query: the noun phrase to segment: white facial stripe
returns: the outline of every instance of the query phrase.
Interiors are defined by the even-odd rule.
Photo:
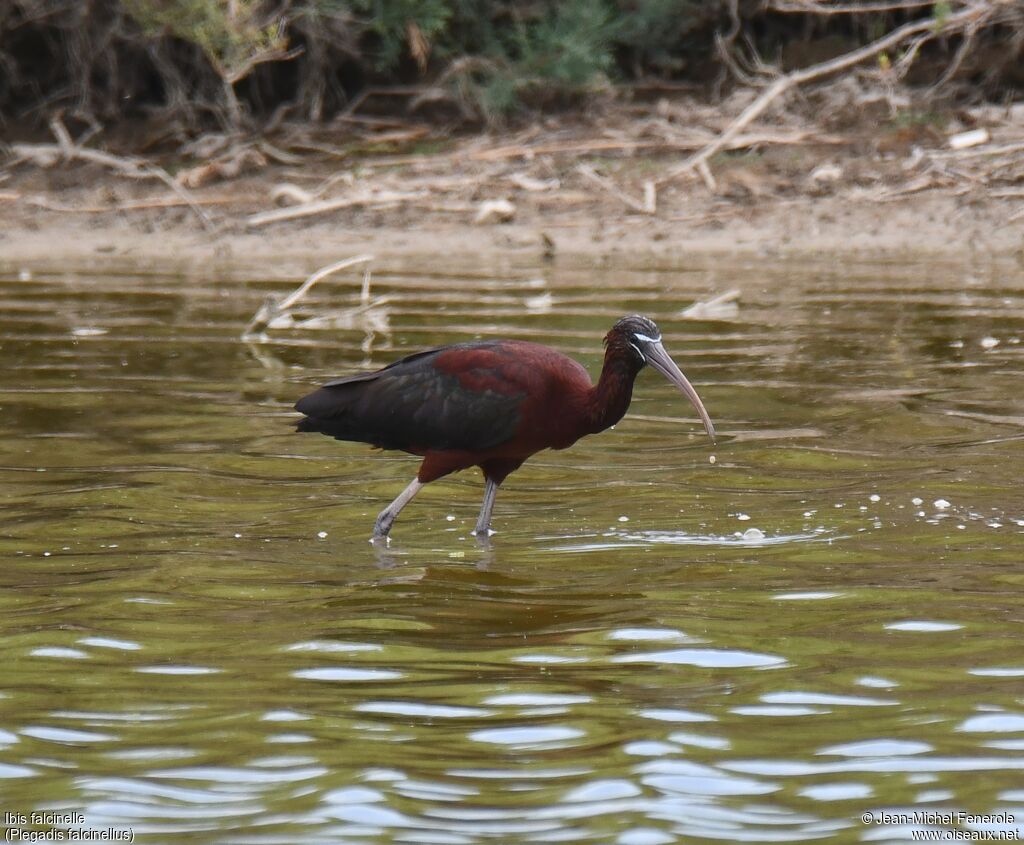
[[[634,333],[634,337],[639,340],[644,342],[651,343],[658,343],[662,341],[662,336],[660,335],[656,338],[651,338],[639,333]]]
[[[642,360],[646,362],[646,358],[640,348],[631,342],[628,344],[637,351],[640,356]]]

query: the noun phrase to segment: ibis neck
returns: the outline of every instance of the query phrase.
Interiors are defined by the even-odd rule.
[[[631,356],[622,354],[619,350],[609,348],[606,354],[603,368],[597,384],[592,388],[588,397],[588,419],[593,433],[605,430],[620,421],[628,409],[631,399],[633,385],[639,369]]]

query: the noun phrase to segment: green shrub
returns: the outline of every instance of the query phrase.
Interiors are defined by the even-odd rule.
[[[256,0],[235,0],[231,3],[214,0],[120,0],[127,14],[138,23],[144,36],[154,39],[169,35],[193,44],[201,50],[220,77],[233,82],[244,77],[259,57],[281,49],[285,43],[283,20],[274,15],[264,23],[260,16],[261,3]]]
[[[780,13],[758,0],[220,0],[0,0],[0,126],[26,114],[45,124],[45,111],[59,108],[80,114],[89,122],[116,120],[141,107],[163,106],[188,127],[198,128],[213,114],[229,129],[289,102],[313,120],[333,113],[366,87],[430,82],[447,88],[463,114],[496,121],[518,110],[543,107],[625,80],[649,77],[706,81],[722,74],[714,48],[716,33],[727,32],[754,45],[770,60],[785,58],[783,46],[821,45],[828,39],[854,46],[893,28],[908,17],[949,16],[949,0],[903,12],[824,16]],[[1010,41],[1017,46],[1003,52],[1009,65],[1024,39],[1011,40],[1006,26],[979,34],[972,46]],[[928,47],[941,69],[963,42],[945,38]],[[987,69],[985,78],[990,85],[1000,72]]]

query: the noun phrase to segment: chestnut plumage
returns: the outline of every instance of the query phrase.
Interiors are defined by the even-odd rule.
[[[530,456],[544,449],[565,449],[584,436],[602,431],[618,422],[628,409],[636,376],[648,363],[674,384],[693,402],[711,439],[715,430],[699,396],[661,345],[661,333],[653,320],[635,314],[618,320],[606,336],[604,365],[596,386],[580,363],[546,346],[522,341],[494,340],[458,344],[423,351],[401,359],[380,370],[332,380],[294,405],[306,417],[297,423],[298,431],[323,433],[340,440],[364,442],[383,449],[400,450],[423,457],[417,476],[376,519],[373,539],[386,538],[397,515],[425,484],[451,473],[477,465],[483,472],[486,484],[484,500],[474,533],[489,535],[492,510],[497,487]]]

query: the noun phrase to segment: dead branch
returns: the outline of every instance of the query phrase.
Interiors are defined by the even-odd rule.
[[[651,140],[593,140],[554,142],[529,146],[513,145],[481,150],[469,154],[470,159],[486,161],[554,154],[587,154],[605,152],[652,150],[682,151],[700,149],[707,141],[702,138],[674,138]],[[765,144],[801,144],[812,140],[816,143],[846,144],[847,139],[804,131],[781,133],[764,132],[751,135],[739,135],[738,130],[726,142],[726,149],[738,149]],[[465,155],[460,153],[450,156],[454,159]]]
[[[680,318],[695,320],[724,320],[735,319],[739,312],[739,300],[741,296],[741,291],[737,289],[732,289],[706,300],[696,302],[679,313]]]
[[[879,2],[854,5],[824,5],[816,0],[774,0],[767,5],[770,10],[785,13],[795,13],[823,15],[877,13],[884,12],[909,10],[925,7],[934,6],[934,0],[893,0],[893,2]]]
[[[426,191],[401,192],[397,191],[382,191],[377,193],[368,192],[309,203],[271,211],[257,213],[250,216],[245,221],[247,226],[254,228],[274,223],[323,214],[344,208],[363,205],[380,206],[405,203],[428,196]]]
[[[140,200],[130,200],[105,206],[70,206],[39,197],[25,198],[26,204],[46,210],[60,213],[81,214],[96,214],[154,209],[179,208],[190,204],[179,197],[169,197]],[[218,196],[198,198],[193,200],[197,205],[204,206],[232,205],[247,202],[245,197]],[[0,191],[0,199],[5,199],[4,194]],[[13,195],[12,199],[20,198],[20,195]]]
[[[642,202],[633,198],[621,190],[610,180],[600,175],[589,165],[581,164],[575,169],[584,177],[618,199],[631,209],[643,214],[653,214],[654,210],[649,202]]]
[[[1024,141],[995,147],[987,147],[963,150],[931,152],[930,156],[935,159],[950,159],[961,160],[973,158],[993,156],[1016,153],[1024,151]]]
[[[780,76],[721,133],[716,140],[706,145],[680,165],[661,177],[657,182],[662,183],[698,169],[700,165],[735,141],[740,132],[765,111],[776,99],[789,90],[810,81],[826,77],[861,63],[916,36],[927,39],[969,28],[977,28],[993,19],[1000,3],[973,2],[970,6],[939,21],[932,18],[910,22],[865,46],[828,61]]]
[[[77,160],[98,164],[130,178],[155,178],[165,183],[199,218],[203,226],[208,230],[215,228],[215,223],[209,215],[182,186],[178,184],[164,169],[142,159],[131,157],[123,157],[99,150],[83,147],[75,144],[59,116],[55,116],[50,122],[51,128],[57,138],[58,144],[13,144],[11,149],[17,161],[31,161],[42,167],[50,167],[61,161]]]
[[[316,271],[297,289],[280,303],[279,307],[281,311],[287,310],[293,306],[318,282],[330,275],[343,269],[359,264],[373,261],[374,255],[364,254],[328,265]],[[364,278],[364,283],[362,297],[368,296],[368,284]]]
[[[321,268],[308,277],[298,288],[282,300],[272,295],[264,301],[242,333],[242,340],[252,339],[272,322],[286,314],[320,281],[336,272],[359,264],[373,261],[374,255],[364,254],[336,262]],[[369,270],[364,276],[361,288],[361,296],[362,308],[367,306],[370,289]]]

